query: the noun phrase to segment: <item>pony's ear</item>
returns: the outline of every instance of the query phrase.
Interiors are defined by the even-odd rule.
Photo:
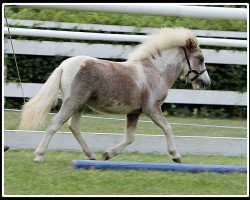
[[[191,38],[187,40],[186,43],[186,48],[191,51],[193,51],[197,49],[198,48],[198,44],[197,43],[194,39]]]

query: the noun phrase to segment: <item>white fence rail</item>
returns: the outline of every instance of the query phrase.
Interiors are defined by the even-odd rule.
[[[160,28],[145,27],[137,28],[139,27],[127,26],[114,25],[92,24],[71,23],[63,22],[54,22],[48,21],[28,20],[8,19],[8,22],[10,26],[16,26],[16,25],[28,28],[40,28],[61,29],[68,30],[89,31],[93,32],[96,31],[107,32],[118,33],[116,32],[123,33],[133,33],[148,34],[156,32]],[[196,30],[192,29],[192,32],[194,32],[196,36],[206,37],[229,38],[246,39],[247,37],[247,32],[227,31],[204,30]],[[6,23],[3,24],[6,26]]]
[[[109,4],[105,3],[106,4],[79,4],[75,5],[69,4],[64,4],[57,5],[59,4],[39,5],[22,5],[22,6],[34,8],[42,8],[71,10],[88,11],[106,12],[125,13],[143,14],[150,15],[174,16],[183,17],[209,18],[214,19],[242,20],[247,20],[247,9],[241,8],[227,8],[217,7],[195,6],[177,5],[173,5],[166,3],[155,3],[157,4],[149,3],[135,3],[131,4],[127,3],[121,5],[120,3],[113,4]]]
[[[16,28],[10,28],[9,30],[12,36],[13,35],[26,36],[38,37],[55,38],[69,39],[87,40],[102,41],[135,42],[140,42],[144,40],[145,38],[149,36],[140,35],[118,34],[97,33],[81,32],[66,31],[44,30],[36,29]],[[245,40],[222,39],[210,38],[200,38],[196,37],[201,45],[217,46],[222,47],[241,47],[246,48],[247,46],[247,41]],[[6,26],[4,29],[4,34],[8,34],[8,30]]]
[[[16,54],[37,55],[51,56],[60,55],[68,56],[85,55],[101,58],[122,59],[126,59],[128,55],[135,48],[131,45],[122,45],[100,44],[93,44],[73,42],[63,42],[43,41],[21,40],[13,40],[14,45]],[[245,51],[221,50],[203,49],[205,60],[206,63],[223,64],[230,64],[247,65],[247,52]],[[4,52],[8,54],[12,54],[11,44],[9,40],[5,40]]]
[[[198,90],[176,89],[170,89],[168,96],[165,100],[164,102],[167,103],[193,104],[197,104],[218,105],[231,105],[246,106],[247,104],[247,94],[246,92],[242,93],[230,91],[225,91],[203,90],[205,91]],[[12,83],[5,83],[4,88],[4,96],[7,97],[22,97],[22,91],[20,87],[20,84]],[[22,86],[25,97],[30,98],[36,95],[39,90],[42,86],[42,84],[28,83],[23,83]]]

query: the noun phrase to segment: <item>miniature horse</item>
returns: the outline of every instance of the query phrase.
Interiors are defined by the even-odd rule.
[[[95,154],[90,148],[82,137],[80,131],[80,121],[83,109],[87,105],[96,110],[112,113],[117,113],[126,114],[126,134],[124,140],[117,145],[109,149],[103,153],[103,159],[107,160],[120,153],[125,147],[133,142],[136,131],[137,124],[140,114],[144,113],[151,118],[154,123],[161,128],[166,137],[168,151],[174,161],[181,164],[181,157],[177,150],[173,140],[171,126],[166,120],[161,110],[161,106],[167,96],[168,92],[175,80],[179,77],[187,82],[192,84],[194,89],[206,89],[210,84],[210,79],[205,67],[204,58],[200,47],[196,37],[190,30],[181,27],[177,28],[164,28],[150,36],[129,55],[127,61],[123,62],[114,62],[86,56],[77,56],[69,58],[62,62],[53,72],[35,97],[25,104],[23,108],[20,126],[21,129],[35,129],[44,125],[44,122],[54,102],[58,97],[59,89],[63,97],[63,102],[59,112],[52,118],[48,126],[45,134],[40,144],[35,152],[35,161],[40,162],[44,161],[44,155],[52,137],[59,129],[63,124],[69,120],[68,125],[73,134],[81,146],[88,159],[97,159]]]

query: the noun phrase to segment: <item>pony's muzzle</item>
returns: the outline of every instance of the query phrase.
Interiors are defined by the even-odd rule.
[[[206,80],[201,79],[197,79],[195,80],[196,84],[197,84],[201,87],[200,88],[206,89],[210,86],[211,82],[210,80],[204,81]]]

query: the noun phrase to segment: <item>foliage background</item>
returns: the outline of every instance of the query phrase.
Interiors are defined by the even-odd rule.
[[[240,20],[226,20],[204,19],[192,18],[174,17],[156,16],[129,14],[105,13],[89,12],[64,10],[42,9],[21,8],[14,6],[5,6],[7,19],[18,19],[67,22],[93,24],[122,25],[134,26],[139,28],[142,27],[164,27],[183,26],[191,29],[206,30],[235,31],[247,32],[247,22]],[[214,90],[247,92],[247,66],[237,65],[230,65],[210,64],[206,66],[212,82],[212,83],[209,89]],[[188,117],[192,116],[197,117],[209,117],[232,118],[246,118],[247,114],[247,108],[239,106],[220,106],[173,104],[164,104],[161,108],[170,115]],[[58,55],[54,57],[48,56],[39,56],[17,55],[17,60],[20,70],[20,74],[23,82],[44,83],[50,74],[66,57]],[[12,55],[5,55],[5,65],[7,66],[6,81],[9,82],[18,82],[17,74],[13,57]],[[17,99],[7,98],[5,105],[6,108],[20,108],[22,104],[22,99]],[[191,86],[185,85],[182,81],[178,80],[174,84],[173,88],[183,89],[187,88],[191,89]],[[59,41],[59,39],[54,39],[50,38],[45,40],[50,40]],[[54,109],[58,109],[60,104],[54,108]],[[18,37],[12,36],[13,40]],[[18,36],[19,39],[26,38]],[[41,38],[37,38],[38,40],[42,40]],[[241,7],[245,6],[237,6]]]

